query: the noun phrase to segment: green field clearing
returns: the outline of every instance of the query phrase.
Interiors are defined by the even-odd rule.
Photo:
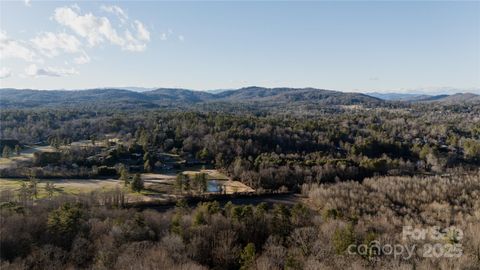
[[[44,198],[48,196],[48,192],[45,189],[46,183],[53,183],[55,186],[53,196],[64,195],[70,195],[87,194],[93,192],[105,192],[114,190],[118,188],[123,190],[128,197],[136,201],[144,200],[147,201],[164,196],[176,194],[174,183],[176,178],[176,174],[161,174],[150,173],[141,175],[144,182],[144,189],[140,192],[132,192],[129,187],[125,187],[123,182],[117,179],[38,179],[37,187],[38,193],[37,198]],[[216,180],[225,187],[227,193],[244,192],[250,192],[254,190],[237,181],[233,181],[227,176],[216,170],[205,170],[200,169],[196,170],[190,170],[181,172],[191,177],[199,173],[207,173],[207,180]],[[22,179],[0,178],[0,192],[9,190],[16,193],[20,190],[22,183],[29,183],[28,179]]]
[[[207,179],[210,180],[223,180],[227,181],[231,179],[230,178],[217,170],[211,169],[199,169],[197,170],[187,170],[182,172],[182,173],[188,175],[189,177],[193,177],[197,174],[200,173],[206,173],[207,175]]]
[[[44,179],[40,179],[37,185],[38,193],[38,197],[41,198],[48,196],[45,187],[46,183],[53,183],[55,186],[55,192],[52,194],[55,195],[69,194],[76,195],[83,193],[88,193],[94,191],[107,191],[116,189],[118,187],[123,188],[120,182],[116,180],[108,180],[86,179],[65,180],[51,179],[46,180]],[[28,180],[14,179],[6,179],[2,178],[0,181],[0,191],[10,190],[16,193],[21,187],[24,182],[28,184]]]

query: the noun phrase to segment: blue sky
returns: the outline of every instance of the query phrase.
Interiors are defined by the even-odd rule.
[[[157,2],[151,1],[85,2],[33,1],[1,2],[0,41],[0,87],[48,89],[75,89],[99,87],[137,86],[144,87],[176,87],[196,89],[228,89],[254,85],[265,86],[313,87],[346,91],[383,92],[401,91],[444,92],[461,90],[479,93],[480,83],[480,2],[223,2]]]

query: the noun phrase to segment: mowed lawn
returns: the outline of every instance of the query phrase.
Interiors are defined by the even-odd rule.
[[[118,187],[123,188],[122,184],[119,180],[109,179],[68,179],[64,180],[52,179],[40,179],[37,184],[38,194],[38,198],[46,197],[47,193],[45,189],[45,185],[49,182],[54,184],[55,188],[54,195],[69,194],[73,194],[88,193],[94,191],[106,191],[115,189]],[[28,180],[14,179],[10,179],[0,178],[0,191],[10,190],[16,192],[21,188],[21,184],[24,182],[28,184]]]
[[[197,170],[188,170],[181,172],[184,174],[190,176],[188,177],[193,177],[197,174],[199,173],[203,173],[207,174],[207,179],[210,180],[222,180],[226,181],[231,179],[230,178],[224,174],[217,170],[213,169],[201,169]]]
[[[104,192],[114,190],[118,188],[123,190],[129,199],[135,201],[145,201],[169,199],[175,196],[174,183],[176,178],[176,174],[165,174],[147,173],[142,175],[145,185],[145,189],[140,192],[133,192],[129,187],[125,187],[124,183],[117,179],[38,179],[37,187],[38,193],[37,198],[44,198],[48,196],[48,192],[45,189],[46,183],[53,183],[55,187],[53,196],[62,195],[76,195],[84,193],[97,192]],[[214,180],[219,184],[223,185],[227,194],[239,192],[253,192],[253,189],[238,181],[233,181],[227,176],[216,170],[198,170],[196,171],[184,171],[182,172],[192,178],[197,174],[201,172],[207,174],[207,180]],[[16,193],[20,190],[22,183],[30,183],[25,179],[0,178],[0,192],[8,190]]]
[[[39,179],[37,186],[38,193],[37,198],[39,199],[48,197],[48,193],[45,189],[46,183],[53,183],[55,187],[53,196],[64,195],[70,195],[87,194],[93,192],[106,192],[114,190],[118,188],[124,191],[127,199],[129,202],[138,201],[169,200],[175,195],[169,194],[171,189],[172,188],[166,188],[161,184],[153,182],[145,182],[145,189],[140,192],[134,192],[121,181],[116,179]],[[24,182],[28,184],[28,180],[0,178],[0,192],[10,190],[16,195]]]
[[[28,161],[33,159],[33,153],[38,152],[51,152],[55,150],[53,147],[49,146],[29,146],[20,151],[20,155],[17,155],[13,153],[12,154],[9,158],[0,157],[0,168],[7,168],[13,165],[18,162],[24,161]]]

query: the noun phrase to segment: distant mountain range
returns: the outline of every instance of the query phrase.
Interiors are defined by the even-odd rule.
[[[138,87],[130,86],[128,87],[105,87],[102,89],[120,89],[133,91],[138,92],[144,92],[151,91],[159,89],[163,89],[162,88],[156,87]],[[233,90],[231,89],[214,89],[210,90],[205,90],[204,92],[212,93],[214,94],[230,90]],[[191,90],[194,91],[200,91],[198,90]],[[75,89],[78,90],[83,90],[81,89]],[[101,89],[103,88],[98,88]],[[173,88],[168,88],[171,89]],[[87,90],[89,89],[84,89]]]
[[[441,95],[412,94],[408,93],[382,93],[374,92],[365,94],[367,95],[388,101],[393,101],[416,102],[428,102],[451,103],[475,103],[480,102],[480,95],[475,94],[471,93],[458,93],[450,95],[445,94]]]
[[[421,94],[401,93],[388,93],[370,92],[372,93],[367,93],[365,94],[374,97],[376,97],[383,100],[405,100],[414,99],[423,95]]]
[[[321,105],[357,105],[376,106],[383,105],[393,102],[430,102],[453,103],[480,102],[480,95],[468,93],[462,94],[430,96],[426,95],[369,93],[371,94],[351,93],[313,88],[267,88],[254,86],[233,90],[199,91],[171,88],[161,88],[153,90],[145,89],[112,89],[62,90],[0,89],[0,106],[7,108],[14,108],[68,106],[112,105],[121,108],[141,107],[148,108],[218,103],[225,104],[254,104],[264,106],[310,105],[314,106]]]
[[[134,105],[145,107],[158,107],[174,105],[178,106],[203,103],[259,103],[266,105],[276,105],[297,103],[323,105],[346,105],[363,104],[378,105],[384,102],[380,99],[359,93],[346,93],[337,91],[309,88],[296,89],[292,88],[276,88],[248,87],[235,90],[227,90],[214,93],[203,91],[194,91],[185,89],[162,88],[154,90],[141,92],[122,89],[99,89],[77,90],[62,90],[0,89],[0,107],[39,107],[63,105],[79,105],[112,104],[122,107]]]

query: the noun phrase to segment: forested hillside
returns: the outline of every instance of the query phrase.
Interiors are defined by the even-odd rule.
[[[117,107],[129,105],[128,108],[136,108],[132,105],[140,107],[183,107],[187,105],[209,103],[250,103],[261,102],[270,104],[303,103],[322,105],[349,105],[353,104],[378,105],[382,103],[379,99],[357,93],[347,93],[310,88],[301,89],[287,88],[275,88],[249,87],[240,89],[221,92],[217,94],[200,91],[195,91],[184,89],[173,89],[161,88],[156,90],[140,92],[118,89],[95,89],[75,91],[61,91],[0,89],[0,105],[4,107],[41,107],[64,106],[78,106]]]
[[[8,108],[23,108],[60,106],[74,107],[83,106],[97,109],[106,107],[121,109],[156,108],[177,108],[206,107],[215,109],[225,104],[229,107],[237,105],[258,107],[282,107],[321,106],[358,105],[369,107],[410,106],[411,103],[431,103],[453,105],[472,104],[470,105],[480,104],[480,96],[472,93],[460,93],[452,95],[430,95],[384,94],[374,93],[368,94],[343,92],[311,88],[279,88],[247,87],[242,89],[219,91],[195,91],[186,89],[162,88],[138,92],[130,90],[118,89],[94,89],[70,91],[60,90],[34,90],[0,89],[0,106]]]
[[[67,146],[70,142],[94,138],[99,139],[107,135],[127,141],[131,146],[138,145],[142,147],[143,153],[160,151],[174,153],[186,157],[192,157],[226,171],[235,178],[257,188],[275,189],[284,186],[290,189],[297,189],[300,184],[314,182],[320,183],[341,180],[358,180],[375,175],[411,175],[421,173],[441,173],[454,168],[470,169],[480,166],[480,107],[456,107],[418,105],[407,109],[342,110],[318,113],[315,117],[307,117],[290,114],[280,115],[265,113],[259,115],[215,112],[144,111],[123,112],[119,110],[92,111],[79,109],[31,110],[3,110],[0,119],[2,123],[1,136],[6,139],[15,139],[24,144],[47,143]],[[69,167],[72,159],[83,154],[63,153],[65,162],[59,162],[59,166]],[[15,174],[23,175],[20,167]],[[78,166],[85,162],[77,161]]]

